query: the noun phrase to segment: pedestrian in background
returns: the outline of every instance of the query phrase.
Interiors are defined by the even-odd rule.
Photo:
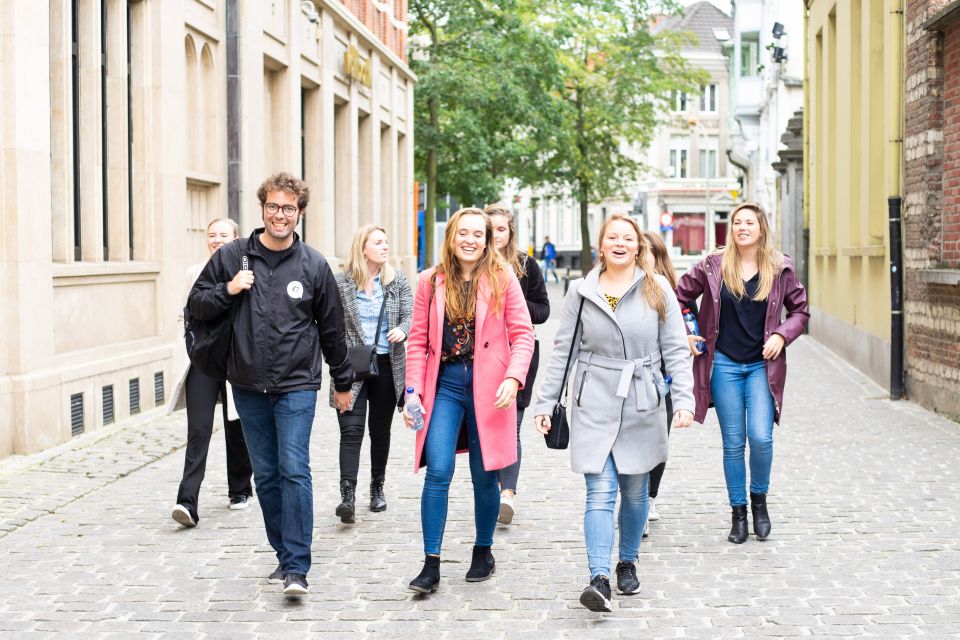
[[[688,344],[680,311],[671,286],[664,277],[647,271],[643,257],[651,249],[634,218],[615,213],[604,222],[599,235],[598,265],[583,277],[572,282],[564,303],[551,357],[538,391],[535,418],[538,430],[546,435],[552,427],[550,415],[560,396],[568,355],[576,367],[571,387],[570,449],[572,471],[584,474],[586,486],[584,532],[591,580],[580,596],[580,603],[594,611],[611,611],[610,563],[614,534],[614,508],[619,487],[621,502],[619,517],[619,561],[616,568],[618,593],[630,596],[640,591],[635,565],[647,516],[649,472],[668,457],[664,379],[660,372],[661,358],[673,380],[673,427],[686,427],[692,422],[694,406]]]
[[[412,307],[412,294],[405,274],[393,268],[389,261],[389,244],[384,227],[368,224],[360,227],[354,236],[346,263],[335,277],[344,313],[344,332],[348,348],[375,344],[378,374],[368,379],[354,382],[352,388],[353,400],[346,411],[337,413],[340,429],[340,445],[339,454],[341,502],[334,511],[343,523],[355,522],[355,495],[365,420],[370,436],[370,511],[381,512],[387,508],[384,492],[385,476],[391,441],[391,424],[395,410],[402,404],[406,359],[404,343],[410,330]],[[331,387],[330,406],[336,405]]]
[[[309,446],[324,358],[328,363],[333,386],[335,407],[345,412],[352,402],[351,386],[354,376],[347,354],[343,325],[343,313],[334,275],[324,256],[302,242],[294,230],[309,203],[309,186],[288,172],[278,172],[267,178],[257,190],[264,227],[216,252],[200,275],[189,297],[190,312],[201,320],[210,321],[232,310],[232,340],[227,370],[254,470],[258,500],[263,516],[267,538],[280,564],[267,578],[272,582],[283,581],[285,595],[296,597],[308,593],[307,575],[310,568],[313,525],[313,496]]]
[[[535,261],[516,251],[516,226],[513,212],[503,204],[492,204],[483,210],[490,217],[493,228],[493,239],[495,248],[501,259],[512,268],[518,279],[533,325],[542,324],[549,318],[550,305],[543,275]],[[533,353],[523,387],[517,394],[517,462],[498,471],[500,487],[500,504],[498,522],[509,525],[514,517],[516,505],[515,499],[521,463],[522,452],[520,429],[525,409],[530,403],[534,381],[536,377],[539,360],[539,345],[535,340]]]
[[[543,246],[541,252],[541,258],[543,265],[543,270],[545,281],[552,271],[556,283],[560,282],[556,273],[557,257],[556,247],[550,240],[550,236],[545,236]]]
[[[772,529],[766,499],[768,491],[773,457],[773,424],[780,421],[786,372],[786,347],[802,333],[809,316],[805,289],[798,278],[791,259],[774,248],[765,211],[759,204],[746,202],[733,209],[726,246],[702,260],[681,278],[678,287],[680,305],[689,306],[700,296],[699,327],[706,344],[705,354],[695,353],[694,366],[696,406],[695,421],[703,423],[710,402],[715,406],[722,436],[724,474],[732,517],[732,528],[727,540],[737,545],[748,538],[745,451],[747,441],[750,449],[750,496],[754,533],[760,541],[766,539]]]
[[[241,426],[233,401],[229,383],[211,378],[191,365],[182,340],[175,352],[179,357],[182,374],[174,389],[167,413],[187,407],[187,441],[184,453],[184,466],[175,506],[172,511],[172,518],[184,527],[194,527],[199,521],[198,507],[200,487],[204,478],[208,451],[213,428],[213,420],[216,404],[221,402],[226,455],[229,509],[245,509],[252,494],[251,478],[252,469]],[[223,246],[237,239],[239,232],[236,222],[227,218],[216,218],[208,224],[206,232],[207,247],[210,257]],[[185,303],[193,285],[207,263],[206,261],[188,267],[184,292],[181,299]],[[184,336],[184,316],[182,305],[178,314],[179,336]]]
[[[492,227],[489,217],[477,208],[458,209],[447,224],[439,265],[420,274],[415,295],[412,327],[408,342],[407,383],[421,399],[424,426],[416,434],[414,469],[427,466],[421,502],[421,515],[425,558],[422,570],[408,586],[421,594],[435,591],[439,582],[440,553],[447,514],[448,495],[457,453],[468,451],[474,498],[476,537],[466,582],[486,581],[495,572],[495,560],[491,551],[499,508],[498,470],[516,462],[516,394],[525,379],[534,346],[534,334],[523,293],[512,269],[499,258],[494,248]],[[405,407],[404,422],[412,429],[415,420]]]

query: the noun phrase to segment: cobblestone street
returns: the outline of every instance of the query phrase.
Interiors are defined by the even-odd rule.
[[[227,509],[223,432],[214,433],[201,498],[199,527],[185,530],[170,519],[183,462],[185,415],[153,411],[34,456],[0,461],[0,635],[4,638],[251,638],[255,637],[382,638],[730,638],[772,636],[939,638],[960,637],[960,426],[907,402],[890,402],[885,391],[806,336],[791,346],[783,424],[776,429],[774,473],[769,500],[774,531],[767,542],[728,543],[729,517],[722,474],[720,439],[713,411],[705,425],[674,433],[658,506],[662,516],[642,545],[638,566],[642,592],[634,597],[616,596],[612,614],[594,614],[577,603],[588,576],[582,532],[583,478],[570,472],[567,452],[547,451],[527,415],[523,438],[524,452],[515,524],[498,527],[494,551],[499,569],[491,581],[465,584],[473,536],[472,497],[466,458],[461,455],[451,497],[438,593],[417,597],[405,587],[422,563],[418,497],[424,476],[411,474],[413,438],[396,418],[386,490],[389,508],[381,514],[360,509],[356,525],[343,525],[332,513],[338,501],[336,419],[321,391],[312,443],[315,525],[310,596],[291,602],[264,579],[277,564],[265,538],[258,504],[242,512]],[[358,505],[365,506],[369,460],[364,447]],[[539,330],[545,357],[549,353],[553,326]],[[551,284],[556,316],[562,290]]]

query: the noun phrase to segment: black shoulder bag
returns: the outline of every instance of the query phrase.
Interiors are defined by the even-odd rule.
[[[386,291],[384,289],[384,297],[379,317],[373,345],[364,345],[353,347],[348,347],[348,357],[355,374],[354,381],[359,381],[377,377],[379,373],[378,360],[376,351],[382,325],[387,297]]]
[[[186,349],[192,365],[207,376],[217,380],[225,380],[227,376],[227,366],[232,345],[233,325],[236,303],[219,316],[211,320],[201,320],[192,316],[188,302],[183,312]],[[231,243],[240,248],[242,270],[248,270],[248,259],[246,253],[246,239],[239,239]]]
[[[565,402],[566,386],[570,363],[576,339],[585,298],[581,296],[581,300],[569,351],[566,361],[561,387],[558,398],[551,415],[551,430],[544,435],[546,446],[551,449],[567,449],[569,442],[569,428]]]

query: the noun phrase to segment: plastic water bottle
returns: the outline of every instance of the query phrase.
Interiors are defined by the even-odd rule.
[[[697,319],[688,307],[682,310],[683,315],[683,319],[690,334],[696,336],[701,336]],[[702,354],[705,348],[705,342],[697,342],[695,347],[698,352]]]
[[[422,408],[420,400],[413,387],[407,387],[405,397],[405,406],[406,410],[413,418],[413,431],[420,431],[424,426],[424,422],[422,412]]]
[[[672,376],[667,375],[660,379],[655,379],[656,387],[659,393],[661,398],[665,398],[670,392],[670,387],[672,383]]]

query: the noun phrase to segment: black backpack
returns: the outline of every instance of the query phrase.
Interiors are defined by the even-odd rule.
[[[183,312],[186,349],[192,365],[206,375],[217,380],[225,380],[227,376],[227,365],[232,345],[234,310],[234,305],[229,310],[213,320],[206,321],[193,318],[187,303]],[[248,260],[246,255],[242,255],[240,268],[244,270],[248,269]],[[239,239],[230,244],[242,243],[243,239]],[[239,245],[242,252],[246,246]],[[220,251],[231,245],[227,244]]]

